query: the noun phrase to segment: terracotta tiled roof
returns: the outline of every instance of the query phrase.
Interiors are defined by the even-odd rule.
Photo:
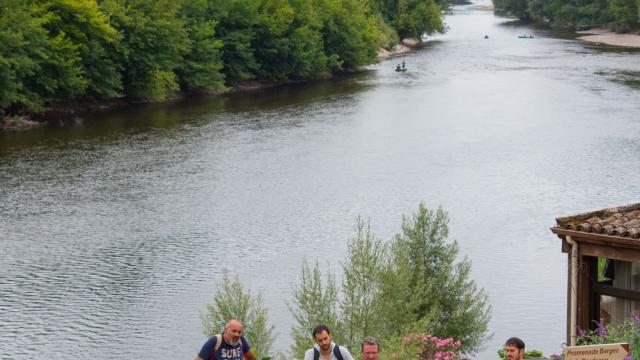
[[[562,217],[556,218],[557,227],[570,230],[633,238],[640,238],[640,203],[622,207],[610,208],[572,216]]]

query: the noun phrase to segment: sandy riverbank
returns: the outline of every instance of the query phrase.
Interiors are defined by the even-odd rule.
[[[421,41],[419,39],[407,38],[401,41],[401,43],[397,44],[390,50],[385,49],[381,48],[378,53],[378,59],[381,61],[389,58],[395,56],[406,53],[412,50],[419,45],[420,45]]]
[[[581,35],[578,39],[584,41],[592,43],[603,44],[626,47],[640,48],[640,35],[636,33],[624,34],[618,34],[607,29],[594,29],[590,30],[576,32]]]

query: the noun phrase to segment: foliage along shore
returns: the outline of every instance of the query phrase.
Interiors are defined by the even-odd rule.
[[[445,0],[375,0],[364,2],[356,0],[27,0],[0,0],[0,101],[1,123],[16,123],[20,115],[41,113],[64,104],[81,107],[85,104],[105,104],[136,101],[164,101],[176,95],[215,94],[242,87],[246,84],[277,84],[327,78],[377,62],[379,48],[392,48],[402,39],[445,31],[441,12],[448,7]]]
[[[25,130],[42,125],[51,119],[56,119],[75,114],[89,113],[99,111],[104,111],[127,107],[134,103],[147,102],[153,101],[135,101],[124,98],[96,100],[85,102],[79,102],[64,104],[50,104],[45,111],[37,113],[10,114],[5,116],[0,116],[0,130]],[[166,102],[182,101],[194,96],[203,95],[221,95],[232,93],[248,92],[257,91],[273,87],[290,84],[308,81],[306,80],[273,82],[265,82],[251,81],[233,85],[215,93],[199,94],[190,94],[182,92],[175,93],[161,101]],[[379,48],[377,57],[378,61],[381,61],[413,51],[422,44],[422,40],[418,38],[407,38],[402,40],[389,49]]]
[[[607,28],[618,34],[633,32],[640,30],[640,0],[492,0],[496,11],[509,13],[525,21],[532,21],[554,27],[571,29],[582,31],[597,28]]]

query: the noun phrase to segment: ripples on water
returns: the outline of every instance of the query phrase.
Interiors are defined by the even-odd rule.
[[[410,71],[402,75],[392,71],[398,58],[373,66],[365,73],[340,80],[284,87],[245,95],[195,100],[182,104],[146,105],[119,112],[74,118],[34,131],[0,134],[0,359],[23,359],[46,355],[53,359],[95,358],[118,359],[146,356],[162,359],[193,358],[203,342],[199,314],[204,311],[225,268],[237,272],[254,291],[262,290],[279,334],[276,347],[288,350],[291,319],[285,304],[304,257],[336,270],[358,214],[370,218],[377,235],[386,240],[398,231],[401,215],[413,212],[422,199],[431,207],[442,205],[451,216],[451,235],[473,262],[473,277],[488,291],[494,311],[491,330],[495,335],[478,358],[495,358],[495,349],[509,336],[520,335],[534,348],[557,352],[564,338],[566,255],[560,253],[559,240],[548,231],[557,216],[639,201],[637,176],[640,165],[639,91],[619,77],[636,73],[639,53],[598,48],[500,18],[477,7],[456,7],[447,20],[451,32],[428,41],[423,50],[404,56]],[[520,33],[534,33],[535,39],[517,39]]]

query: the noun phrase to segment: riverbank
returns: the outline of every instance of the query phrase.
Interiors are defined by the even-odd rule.
[[[380,47],[378,54],[378,60],[381,61],[409,52],[413,50],[421,44],[421,40],[414,38],[404,38],[400,43],[395,45],[392,49],[388,50]]]
[[[129,107],[136,104],[149,103],[153,101],[135,101],[124,98],[117,98],[115,99],[110,99],[86,102],[53,104],[46,110],[40,113],[30,113],[19,115],[12,115],[4,117],[0,117],[0,131],[6,130],[10,131],[19,130],[25,130],[45,124],[50,121],[59,119],[71,116],[75,114],[85,114],[89,113],[122,109]],[[296,81],[286,82],[265,82],[249,81],[229,87],[219,92],[207,95],[220,96],[227,94],[246,92],[251,92],[287,84],[296,83]],[[187,94],[180,92],[171,95],[161,102],[166,103],[179,102],[191,98],[206,95],[204,94]]]
[[[598,44],[602,44],[625,47],[640,48],[640,34],[634,33],[622,34],[618,34],[608,29],[599,28],[583,31],[579,31],[576,33],[582,35],[578,39],[586,42]]]
[[[34,121],[30,117],[25,115],[21,116],[14,115],[16,116],[0,117],[0,130],[20,130],[29,129],[37,126],[43,123],[42,122]]]
[[[45,111],[37,113],[30,113],[0,117],[0,131],[7,130],[25,130],[45,124],[49,121],[77,114],[113,110],[125,108],[137,102],[128,100],[124,98],[100,100],[86,102],[70,103],[63,103],[51,104]],[[178,101],[187,97],[184,94],[177,93],[163,101],[167,102]]]
[[[38,113],[22,115],[16,115],[5,117],[0,117],[0,131],[5,130],[22,130],[31,128],[46,123],[48,120],[80,113],[87,113],[91,112],[112,110],[129,106],[136,103],[122,98],[83,103],[69,104],[55,104],[42,113]],[[420,39],[412,38],[406,38],[389,50],[381,48],[378,53],[378,60],[381,61],[413,51],[422,43]],[[250,92],[296,82],[264,82],[250,81],[230,87],[214,95],[222,95],[231,93]],[[181,93],[177,93],[162,102],[174,102],[183,100],[191,96]]]

